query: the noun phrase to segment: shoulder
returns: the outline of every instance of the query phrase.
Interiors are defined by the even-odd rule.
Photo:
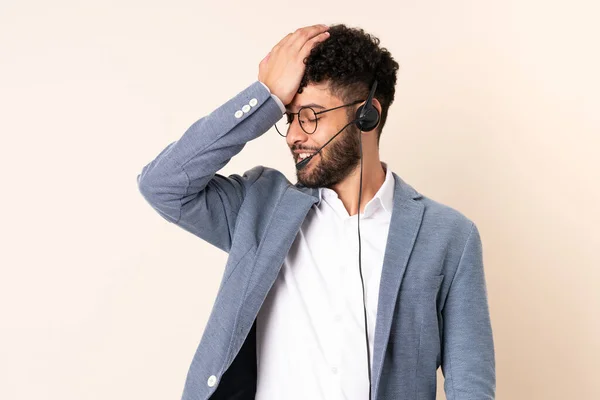
[[[423,204],[425,208],[425,216],[432,221],[434,221],[440,225],[456,225],[470,228],[474,223],[471,218],[457,208],[454,207],[425,195],[421,195],[423,196],[419,199]]]
[[[264,191],[277,191],[278,188],[284,189],[291,185],[290,181],[287,178],[281,171],[273,168],[261,165],[258,165],[244,172],[244,176],[249,178],[249,180],[252,184],[253,189]]]
[[[422,229],[429,235],[439,238],[445,237],[453,242],[464,243],[471,232],[476,227],[474,222],[469,215],[459,209],[458,206],[453,206],[440,200],[418,191],[400,178],[400,184],[406,186],[406,190],[412,194],[412,201],[419,203],[423,206],[423,214]]]

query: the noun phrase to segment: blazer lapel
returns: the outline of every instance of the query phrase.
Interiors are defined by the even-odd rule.
[[[396,174],[392,173],[395,180],[393,207],[381,274],[376,321],[372,373],[372,393],[376,395],[388,342],[398,294],[410,255],[412,251],[422,220],[424,209],[422,203],[413,201],[422,196]],[[277,276],[287,253],[299,229],[311,206],[319,201],[318,188],[308,188],[298,183],[287,188],[273,216],[273,221],[284,221],[288,223],[268,228],[264,241],[270,246],[263,246],[257,257],[256,263],[273,265],[273,268],[258,268],[267,272],[260,277],[252,276],[247,304],[254,304],[259,308]],[[248,321],[243,321],[242,326],[251,326],[250,316],[256,315],[257,309],[244,314],[249,317]]]
[[[396,174],[392,172],[395,180],[392,214],[383,263],[379,290],[373,354],[372,377],[372,393],[376,396],[388,343],[399,290],[405,273],[406,268],[420,228],[424,211],[424,207],[422,203],[415,200],[423,196]],[[292,188],[286,192],[290,200],[299,201],[298,213],[305,216],[310,206],[318,201],[318,189],[304,187],[300,184],[295,184],[296,191]],[[313,197],[312,201],[306,202],[301,198]],[[296,228],[297,221],[295,221],[294,228]]]
[[[241,347],[243,338],[251,327],[258,312],[280,271],[286,256],[296,236],[312,205],[318,202],[318,189],[307,188],[303,186],[299,187],[288,186],[282,195],[281,201],[277,205],[273,213],[270,224],[262,241],[263,245],[257,249],[255,266],[250,277],[246,297],[245,312],[241,313],[239,324],[240,333],[245,334],[240,336],[240,342],[235,345]]]
[[[414,200],[422,196],[393,172],[395,182],[393,207],[384,257],[379,291],[373,354],[372,377],[372,392],[375,398],[382,370],[385,355],[389,339],[398,294],[410,255],[416,240],[417,235],[421,225],[424,209],[423,204]]]

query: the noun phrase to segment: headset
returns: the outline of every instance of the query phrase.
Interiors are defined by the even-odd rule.
[[[362,151],[362,132],[366,132],[371,131],[376,128],[380,120],[380,116],[378,110],[373,106],[372,101],[378,84],[376,78],[372,85],[366,102],[357,109],[355,119],[351,121],[347,124],[337,133],[315,152],[303,160],[296,164],[296,169],[299,170],[305,167],[312,158],[317,154],[328,144],[351,124],[355,124],[362,131],[359,135],[360,151],[360,164],[361,168],[358,201],[358,208],[357,219],[359,246],[359,271],[361,279],[363,295],[364,321],[366,339],[367,357],[369,385],[369,399],[371,399],[371,376],[370,353],[368,337],[367,316],[364,283],[362,272],[361,259],[360,219],[360,208],[362,193],[363,158]]]

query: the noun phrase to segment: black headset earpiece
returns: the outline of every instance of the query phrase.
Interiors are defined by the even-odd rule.
[[[364,283],[362,274],[361,255],[360,219],[360,207],[362,195],[363,156],[362,153],[362,139],[360,145],[360,173],[359,194],[358,199],[359,209],[357,213],[357,218],[359,253],[358,251],[359,261],[359,269],[363,292],[363,302],[365,334],[366,341],[367,359],[369,386],[369,400],[371,397],[372,385],[369,340],[367,321],[367,316]],[[356,126],[363,132],[371,131],[378,125],[380,116],[378,110],[373,106],[372,102],[377,86],[377,80],[375,79],[367,99],[364,104],[357,109],[355,120]],[[360,134],[359,138],[363,137]]]
[[[377,108],[373,106],[372,102],[377,86],[377,80],[375,80],[372,86],[368,97],[365,103],[358,108],[356,114],[356,120],[355,124],[361,131],[366,132],[373,130],[377,126],[379,122],[380,116]]]

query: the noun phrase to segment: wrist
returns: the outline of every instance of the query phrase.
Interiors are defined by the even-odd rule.
[[[283,115],[285,112],[286,111],[285,106],[279,97],[273,93],[272,92],[268,86],[263,82],[259,80],[259,81],[269,92],[274,101],[277,103]]]

